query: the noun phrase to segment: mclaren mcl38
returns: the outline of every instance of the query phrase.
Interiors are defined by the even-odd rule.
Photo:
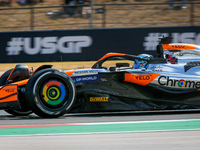
[[[0,79],[0,108],[13,115],[28,115],[33,112],[41,117],[48,118],[53,118],[61,116],[69,112],[100,112],[104,111],[108,112],[115,111],[143,111],[166,110],[177,110],[200,109],[200,45],[181,43],[171,43],[172,38],[164,37],[157,46],[157,51],[158,57],[155,58],[151,55],[146,54],[136,55],[131,55],[119,53],[108,53],[100,59],[89,69],[78,69],[63,71],[57,69],[53,69],[51,65],[45,65],[41,66],[32,72],[26,65],[17,65],[3,74]],[[114,65],[106,66],[107,62],[114,62]]]

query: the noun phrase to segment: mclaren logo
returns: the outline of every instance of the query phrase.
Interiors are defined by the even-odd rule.
[[[181,80],[174,79],[170,79],[170,77],[162,76],[161,75],[158,79],[158,82],[160,85],[173,87],[184,88],[200,88],[200,81],[195,81],[180,79]]]
[[[7,88],[2,90],[5,90],[5,92],[14,92],[18,89],[14,88]]]

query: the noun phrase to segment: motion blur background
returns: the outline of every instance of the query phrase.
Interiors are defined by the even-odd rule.
[[[85,4],[83,0],[74,4],[76,5],[72,5],[68,2],[64,0],[23,0],[23,2],[19,0],[2,0],[0,3],[0,31],[16,31],[39,30],[65,29],[92,28],[108,28],[129,27],[164,26],[200,25],[200,2],[197,0],[187,0],[185,6],[187,7],[183,7],[182,0],[174,0],[173,7],[170,7],[170,0],[89,0]],[[71,9],[69,13],[69,8]]]
[[[174,38],[172,42],[179,43],[185,43],[200,44],[200,2],[197,0],[59,0],[0,0],[0,63],[36,62],[69,61],[86,61],[97,60],[107,53],[112,52],[136,55],[143,53],[148,53],[157,58],[156,47],[159,42],[159,38],[165,36],[170,36]]]

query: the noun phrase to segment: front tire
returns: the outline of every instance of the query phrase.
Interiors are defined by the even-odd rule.
[[[65,73],[55,69],[45,69],[35,73],[29,80],[26,86],[25,93],[25,97],[27,102],[29,106],[33,111],[36,114],[41,117],[48,118],[53,118],[61,116],[68,112],[71,108],[75,100],[75,87],[73,82],[71,78]]]
[[[1,86],[5,85],[8,77],[12,71],[14,69],[11,69],[9,70],[4,73],[3,74],[0,79],[0,86]]]

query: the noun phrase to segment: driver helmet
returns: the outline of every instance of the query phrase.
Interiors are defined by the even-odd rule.
[[[148,62],[144,60],[140,60],[136,59],[135,60],[133,67],[135,69],[140,69],[144,67],[147,63]],[[138,56],[138,57],[145,58],[153,58],[153,56],[148,54],[141,54],[139,55]]]
[[[166,52],[165,55],[166,60],[172,64],[176,64],[178,60],[178,58],[174,55],[172,55],[174,54],[170,52]]]
[[[166,52],[165,54],[165,58],[169,61],[171,56],[174,55],[170,52]]]
[[[172,64],[176,64],[178,60],[177,60],[176,56],[172,55],[169,60],[170,63]]]

